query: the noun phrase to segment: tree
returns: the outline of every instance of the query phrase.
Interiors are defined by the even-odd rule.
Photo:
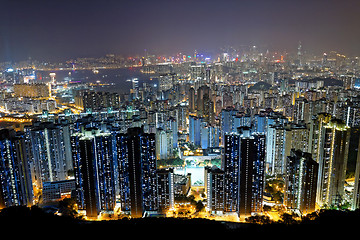
[[[77,217],[78,213],[77,212],[76,202],[75,199],[71,198],[65,198],[59,202],[59,209],[63,216],[68,216],[73,218]]]
[[[276,203],[282,203],[283,201],[283,193],[279,191],[276,191],[273,195],[272,193],[273,198]]]
[[[266,192],[270,194],[274,194],[274,192],[275,192],[273,187],[268,183],[265,185],[265,192]]]
[[[302,217],[302,222],[308,222],[316,220],[319,216],[318,212],[315,211],[315,212],[310,213],[303,216]]]
[[[278,221],[281,223],[288,225],[296,224],[299,223],[298,219],[299,217],[294,213],[290,214],[288,213],[284,213],[281,215],[281,219]]]
[[[264,204],[263,209],[266,213],[266,211],[271,211],[272,209],[272,207],[267,205],[265,205]]]
[[[197,203],[196,201],[195,207],[197,212],[199,212],[203,210],[205,208],[201,200],[200,199]]]
[[[260,224],[269,224],[273,222],[271,221],[269,216],[263,215],[257,215],[255,216],[251,216],[245,219],[245,220],[247,223]]]

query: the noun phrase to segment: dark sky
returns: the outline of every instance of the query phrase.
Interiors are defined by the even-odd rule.
[[[0,0],[0,61],[9,60],[17,61],[29,58],[44,60],[62,60],[75,57],[98,56],[108,53],[127,54],[143,53],[144,49],[154,53],[172,54],[177,52],[214,51],[225,45],[260,45],[271,50],[279,50],[296,51],[298,40],[302,41],[305,50],[320,52],[331,50],[336,50],[347,54],[360,55],[360,0],[350,0],[237,0],[180,1],[136,0],[129,1],[113,0],[90,0],[86,1],[72,0]]]

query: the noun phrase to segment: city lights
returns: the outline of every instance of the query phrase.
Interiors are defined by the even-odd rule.
[[[354,22],[359,16],[354,11],[357,5],[341,9],[342,3],[329,3],[329,8],[339,9],[330,19],[317,4],[273,3],[258,0],[263,3],[255,7],[248,3],[213,2],[202,5],[182,3],[175,7],[171,1],[150,4],[145,2],[138,5],[135,12],[131,3],[100,3],[95,10],[92,3],[73,3],[73,10],[67,19],[59,2],[59,14],[45,4],[25,3],[21,7],[7,3],[1,14],[10,20],[0,22],[11,30],[0,31],[5,44],[0,45],[0,219],[15,209],[43,212],[61,219],[93,225],[114,222],[133,223],[140,219],[166,221],[210,221],[222,224],[225,229],[276,224],[290,226],[316,222],[323,212],[360,215],[360,54],[358,45],[346,38],[357,39]],[[36,14],[29,19],[22,9],[35,10]],[[302,21],[290,26],[285,17],[291,22],[300,17]],[[26,44],[21,36],[33,32],[34,36],[28,36]],[[311,21],[303,13],[316,15]],[[19,26],[10,21],[17,16]],[[68,19],[79,19],[81,25]],[[23,26],[38,26],[30,30]],[[344,16],[353,16],[351,21]]]
[[[305,214],[328,206],[339,207],[346,205],[351,209],[357,208],[357,174],[351,181],[346,179],[346,172],[355,171],[346,168],[350,151],[357,151],[349,141],[359,141],[359,137],[350,139],[350,133],[359,125],[358,118],[359,112],[355,76],[336,75],[332,66],[320,61],[315,65],[318,70],[315,74],[304,71],[302,67],[288,69],[292,79],[281,77],[288,63],[299,67],[298,56],[303,57],[301,65],[314,64],[311,58],[307,59],[301,54],[280,63],[281,74],[274,69],[264,77],[264,73],[257,70],[262,64],[274,64],[257,58],[264,55],[260,52],[252,53],[256,48],[250,47],[249,52],[230,61],[229,54],[219,62],[193,62],[151,64],[151,59],[138,72],[145,68],[153,69],[150,74],[159,74],[158,78],[152,76],[148,83],[138,76],[122,80],[129,83],[128,93],[122,94],[94,89],[106,87],[116,87],[118,83],[104,83],[100,81],[62,86],[61,73],[50,72],[48,80],[52,85],[49,92],[49,85],[37,83],[35,78],[32,83],[14,83],[13,92],[5,91],[10,97],[3,100],[1,122],[12,125],[25,124],[15,133],[25,140],[24,145],[32,149],[27,161],[34,159],[40,164],[42,171],[29,190],[33,195],[27,199],[32,202],[46,201],[58,197],[59,202],[64,196],[76,199],[79,212],[86,215],[88,219],[111,219],[115,215],[137,217],[159,215],[175,217],[204,218],[233,221],[245,221],[249,216],[262,215],[276,221],[283,211]],[[138,191],[129,189],[130,181],[140,182],[140,178],[156,188],[147,189],[143,183],[141,191],[149,194],[136,196],[142,203],[132,203],[131,192]],[[43,191],[43,186],[62,181],[69,184],[77,194],[55,192]],[[19,106],[9,111],[13,95],[15,106],[40,104],[39,110],[27,112],[28,117],[17,117]],[[233,70],[243,68],[237,81],[217,67],[235,63]],[[189,174],[192,178],[186,190],[179,191],[178,174]],[[190,199],[195,189],[202,189],[202,196],[196,199],[205,207],[200,211],[196,210],[197,202]],[[131,156],[143,159],[146,168],[140,168],[129,162]],[[105,76],[104,68],[97,66],[98,71],[94,72],[93,67],[84,67],[89,74]],[[97,187],[86,188],[91,192],[84,192],[83,184],[96,181]],[[82,150],[85,146],[102,155],[90,155]],[[92,165],[87,172],[97,172],[97,176],[86,175],[83,168]],[[178,204],[180,194],[188,194],[185,202]],[[262,81],[255,81],[259,74],[263,75]],[[6,141],[19,141],[9,137],[4,137]],[[29,169],[28,176],[39,171]],[[15,198],[13,203],[5,203],[9,206],[19,203]],[[189,78],[182,78],[183,73],[189,73]],[[246,60],[251,68],[242,65]],[[331,81],[333,86],[323,87]],[[186,209],[181,204],[191,204]],[[311,193],[306,188],[311,184]],[[180,73],[174,72],[175,65]],[[339,93],[346,98],[336,97]],[[86,199],[93,194],[94,199]],[[14,69],[16,73],[24,70]],[[90,200],[93,205],[85,204]]]

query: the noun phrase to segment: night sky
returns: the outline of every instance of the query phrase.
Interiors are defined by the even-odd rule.
[[[300,40],[305,50],[318,53],[331,50],[335,50],[348,54],[360,56],[360,0],[252,0],[246,1],[212,0],[204,1],[170,0],[166,1],[148,0],[123,1],[91,0],[86,1],[68,0],[0,0],[0,61],[17,61],[29,58],[44,60],[63,60],[77,57],[100,56],[108,53],[125,54],[142,54],[146,48],[149,53],[170,54],[179,52],[208,51],[216,51],[223,46],[232,45],[236,47],[244,45],[257,45],[270,50],[280,50],[295,51]]]

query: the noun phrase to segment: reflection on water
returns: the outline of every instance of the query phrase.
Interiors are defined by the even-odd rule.
[[[65,81],[77,82],[82,83],[113,83],[114,85],[107,86],[103,86],[96,89],[102,91],[107,91],[121,93],[129,93],[132,83],[126,80],[136,78],[140,79],[139,80],[139,86],[141,87],[143,83],[155,84],[158,81],[154,79],[152,75],[145,74],[140,72],[140,68],[120,68],[116,69],[98,69],[96,72],[90,69],[84,70],[63,70],[41,71],[37,71],[37,77],[43,81],[49,81],[50,79],[49,73],[52,72],[56,73],[56,81],[60,82]]]

